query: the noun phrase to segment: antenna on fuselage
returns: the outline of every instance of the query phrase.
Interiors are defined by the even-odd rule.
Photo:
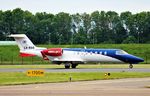
[[[84,45],[84,49],[87,49],[86,45],[85,47]]]

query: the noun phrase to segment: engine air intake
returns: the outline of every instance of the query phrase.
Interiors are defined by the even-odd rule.
[[[45,54],[43,55],[54,56],[62,56],[63,52],[63,49],[61,48],[48,48],[50,49],[43,50],[41,53]]]

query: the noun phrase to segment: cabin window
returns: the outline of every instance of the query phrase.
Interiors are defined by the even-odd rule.
[[[107,52],[105,50],[104,55],[107,55]]]
[[[99,53],[102,55],[102,52]]]
[[[116,55],[121,55],[128,54],[128,53],[122,50],[118,50],[117,52],[116,50]]]

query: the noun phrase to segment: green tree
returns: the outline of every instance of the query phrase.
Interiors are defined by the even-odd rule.
[[[52,14],[48,14],[44,12],[45,13],[36,13],[35,18],[36,21],[35,24],[36,27],[35,28],[36,32],[34,33],[36,36],[36,42],[41,44],[46,43],[54,43],[50,41],[52,40],[51,39],[54,37],[50,34],[53,32],[53,21],[54,15]]]
[[[53,23],[54,29],[54,33],[53,31],[52,36],[55,36],[52,38],[52,42],[54,42],[56,44],[70,44],[71,38],[71,16],[67,13],[62,12],[57,14],[56,14],[54,18],[54,23],[53,21],[54,25]]]
[[[134,44],[132,43],[137,43],[136,38],[132,36],[129,36],[129,37],[125,39],[122,43],[127,44],[132,44],[130,43]]]
[[[12,12],[10,10],[6,10],[8,11],[4,11],[2,14],[2,15],[1,19],[2,17],[1,25],[1,31],[3,35],[5,37],[5,41],[6,40],[11,38],[7,38],[8,35],[12,33],[13,33],[13,29],[12,16]]]
[[[2,19],[3,15],[3,13],[0,9],[0,40],[5,40],[6,39],[4,30],[3,29],[4,25],[3,27],[3,17]]]
[[[0,9],[0,40],[6,40],[11,38],[6,38],[6,35],[19,33],[28,35],[29,37],[34,43],[39,44],[45,44],[49,43],[56,44],[88,44],[109,43],[118,43],[116,44],[125,43],[149,43],[150,41],[150,12],[143,12],[135,14],[130,13],[132,12],[126,11],[128,12],[122,12],[119,16],[117,12],[111,11],[106,12],[104,11],[96,11],[90,14],[85,13],[81,14],[75,14],[71,15],[67,13],[61,12],[57,14],[56,15],[44,12],[39,12],[35,14],[35,15],[28,11],[24,11],[20,8],[17,8],[13,10],[1,11]]]
[[[79,38],[78,40],[78,38],[80,34],[78,34],[80,27],[83,27],[83,24],[81,15],[77,13],[78,14],[71,15],[72,22],[71,23],[71,33],[72,31],[71,38],[71,44],[79,44],[80,40]]]

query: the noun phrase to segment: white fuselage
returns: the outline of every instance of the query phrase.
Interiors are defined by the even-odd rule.
[[[115,58],[110,57],[106,55],[104,55],[93,53],[85,52],[71,51],[64,50],[62,56],[48,56],[47,54],[48,59],[51,61],[68,61],[68,62],[70,61],[77,62],[75,61],[80,62],[116,62],[120,63],[118,62],[122,63],[123,62]],[[20,51],[21,52],[31,54],[37,54],[35,55],[42,58],[43,57],[41,53],[42,49],[41,50],[39,49],[34,50],[36,49],[32,50],[30,50]]]
[[[50,61],[74,61],[89,62],[123,62],[119,60],[108,56],[94,53],[83,52],[73,51],[64,51],[62,56],[55,57],[53,56],[46,56],[48,57]]]

